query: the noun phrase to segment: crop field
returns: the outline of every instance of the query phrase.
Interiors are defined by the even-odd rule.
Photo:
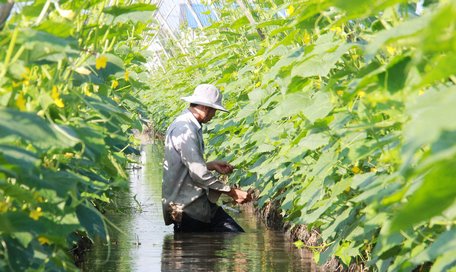
[[[247,188],[256,188],[259,193],[256,205],[260,208],[271,202],[278,203],[284,221],[318,231],[320,246],[310,247],[303,241],[296,241],[294,245],[312,250],[315,260],[322,264],[335,255],[346,268],[355,264],[367,266],[372,271],[456,271],[456,0],[405,1],[393,0],[319,0],[215,1],[210,12],[218,13],[218,19],[209,26],[193,29],[182,27],[183,34],[194,38],[188,43],[170,39],[163,44],[161,69],[148,69],[147,62],[153,53],[146,49],[158,23],[152,19],[157,7],[148,2],[92,1],[31,1],[12,12],[8,20],[0,24],[0,271],[21,271],[77,270],[71,253],[82,237],[110,239],[103,211],[113,205],[113,195],[128,188],[126,167],[138,150],[132,130],[141,130],[146,119],[152,122],[155,130],[162,133],[177,114],[186,106],[179,97],[190,95],[199,83],[212,83],[221,88],[229,113],[221,113],[205,128],[207,157],[229,160],[237,169],[228,182]],[[3,9],[9,1],[0,1]]]

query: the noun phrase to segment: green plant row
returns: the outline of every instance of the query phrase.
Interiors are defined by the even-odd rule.
[[[134,90],[148,88],[141,79],[146,78],[144,41],[155,6],[143,3],[132,4],[121,1],[112,6],[106,6],[109,1],[52,1],[37,1],[17,3],[13,13],[0,32],[0,271],[64,271],[77,269],[70,250],[78,246],[78,241],[82,235],[94,240],[96,236],[109,243],[109,235],[106,230],[107,221],[101,213],[110,203],[114,192],[128,187],[125,166],[130,160],[128,155],[137,151],[131,146],[131,128],[141,129],[140,116],[144,115],[142,103],[130,93]]]
[[[231,182],[260,189],[258,204],[260,208],[270,201],[278,201],[285,220],[293,224],[319,230],[321,247],[313,248],[315,258],[321,265],[334,255],[346,266],[363,263],[375,271],[411,271],[418,268],[433,271],[455,270],[456,242],[456,187],[454,182],[456,157],[455,135],[456,69],[454,65],[456,54],[456,5],[454,1],[415,1],[381,0],[348,1],[328,0],[278,1],[248,1],[247,10],[237,5],[238,1],[228,1],[217,7],[221,20],[202,30],[196,30],[196,37],[187,48],[188,54],[183,54],[171,39],[167,44],[168,55],[176,56],[167,62],[165,74],[158,72],[151,79],[150,85],[154,92],[142,92],[150,103],[156,129],[165,129],[169,122],[186,104],[177,102],[180,96],[189,95],[197,84],[207,82],[216,84],[223,90],[229,114],[219,114],[216,121],[207,127],[209,157],[225,158],[238,168]]]

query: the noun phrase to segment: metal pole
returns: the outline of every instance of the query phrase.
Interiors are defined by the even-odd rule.
[[[157,42],[160,46],[161,47],[163,52],[164,52],[166,59],[169,60],[170,58],[170,57],[168,53],[161,42],[159,38],[158,37]]]
[[[218,16],[217,11],[211,6],[213,5],[209,5],[209,7],[212,12],[216,18],[217,21],[220,21],[220,17]]]
[[[253,16],[248,8],[247,8],[242,0],[236,0],[237,3],[241,8],[244,12],[245,15],[249,21],[252,26],[255,26],[256,24],[256,22]],[[262,31],[258,28],[256,28],[257,31],[261,39],[264,40],[265,38],[265,37]]]
[[[156,51],[154,51],[155,55],[155,56],[158,61],[159,66],[162,68],[163,72],[167,73],[166,72],[166,69],[164,67],[160,57]]]
[[[180,42],[176,35],[175,35],[173,31],[167,22],[165,18],[159,13],[158,13],[162,18],[163,25],[165,26],[168,31],[169,34],[172,38],[178,45],[178,46],[182,51],[182,52],[186,54],[188,53],[185,48],[184,49]]]
[[[190,1],[189,0],[185,0],[185,3],[189,10],[191,14],[195,19],[197,23],[199,28],[202,29],[203,27],[203,26],[192,5]]]

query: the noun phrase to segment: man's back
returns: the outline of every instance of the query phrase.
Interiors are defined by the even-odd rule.
[[[186,110],[172,123],[168,129],[165,140],[165,152],[162,193],[163,197],[162,201],[164,211],[165,223],[170,224],[174,222],[171,216],[174,207],[181,209],[192,218],[205,222],[210,222],[211,210],[207,195],[210,189],[225,191],[229,191],[230,187],[220,182],[207,168],[204,159],[204,147],[201,126],[190,111]]]
[[[251,200],[251,196],[246,192],[226,185],[210,171],[216,171],[221,174],[231,174],[234,167],[225,161],[213,161],[206,163],[204,159],[204,148],[201,124],[209,122],[214,117],[217,110],[227,111],[222,105],[222,96],[220,92],[215,86],[208,84],[202,84],[196,87],[193,95],[181,98],[190,103],[190,107],[186,110],[171,124],[166,133],[164,166],[162,192],[162,200],[164,217],[166,225],[174,223],[175,231],[182,232],[196,231],[235,232],[243,231],[241,227],[220,207],[216,205],[217,199],[222,192],[233,198],[237,203],[244,203]]]

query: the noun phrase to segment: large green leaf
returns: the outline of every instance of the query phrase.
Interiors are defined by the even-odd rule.
[[[454,257],[455,255],[456,257],[456,250],[454,246],[448,251],[444,252],[437,256],[435,261],[431,268],[430,272],[451,271],[455,272],[456,268],[456,261]]]
[[[277,97],[272,100],[276,100],[278,102],[277,106],[268,113],[261,118],[266,122],[272,122],[280,120],[283,118],[292,116],[301,112],[303,108],[307,105],[311,103],[310,99],[308,94],[296,93],[292,93],[281,96],[283,95]]]
[[[21,202],[25,202],[29,201],[34,198],[34,196],[30,189],[26,187],[19,183],[14,184],[14,185],[8,182],[0,180],[0,186],[3,196],[9,196],[14,199]]]
[[[324,92],[317,92],[312,98],[306,93],[292,93],[283,95],[272,100],[278,102],[277,106],[261,118],[266,122],[272,122],[277,121],[283,118],[288,117],[295,115],[299,113],[303,113],[307,119],[314,123],[318,119],[326,117],[333,107],[328,94]]]
[[[141,3],[137,3],[124,6],[112,6],[104,8],[103,11],[105,13],[113,16],[112,23],[116,24],[119,23],[124,23],[130,21],[135,23],[140,22],[147,22],[152,20],[154,13],[157,8],[156,5]],[[110,18],[107,22],[111,22]]]
[[[249,25],[249,21],[246,16],[243,16],[236,20],[231,24],[231,28],[236,29],[238,29],[244,26]]]
[[[355,0],[353,1],[336,0],[332,1],[337,8],[343,9],[346,13],[348,18],[342,18],[347,21],[349,18],[357,18],[366,16],[375,13],[384,9],[397,3],[401,3],[401,0],[383,0],[373,1]]]
[[[24,29],[18,39],[18,44],[23,44],[26,49],[29,50],[29,54],[27,56],[28,61],[33,61],[46,60],[56,62],[66,57],[71,56],[75,57],[79,55],[79,51],[75,49],[77,45],[77,41],[73,38],[68,38],[64,39],[43,31],[39,31],[30,29]]]
[[[134,12],[143,11],[154,11],[157,9],[156,5],[147,4],[141,3],[134,3],[136,4],[132,4],[125,6],[110,6],[103,9],[103,12],[115,16],[119,16],[123,14]]]
[[[452,106],[456,103],[456,87],[446,88],[445,87],[436,90],[432,90],[417,98],[410,101],[407,106],[407,111],[411,117],[411,121],[404,126],[403,133],[404,140],[403,153],[403,158],[405,162],[404,167],[408,167],[414,155],[416,150],[426,144],[430,144],[434,143],[440,139],[442,133],[456,131],[456,119],[452,118],[442,118],[442,116],[456,116],[456,107]],[[448,150],[455,143],[446,141]]]
[[[424,182],[412,195],[408,201],[400,211],[396,215],[393,220],[392,229],[395,230],[399,230],[407,228],[423,221],[431,219],[432,217],[440,214],[453,203],[456,198],[456,187],[454,182],[454,178],[456,175],[456,167],[453,166],[456,164],[456,158],[442,161],[432,166],[428,173],[425,174]]]
[[[274,80],[278,77],[281,77],[286,76],[286,73],[283,75],[280,74],[280,71],[283,70],[291,66],[298,61],[299,61],[304,51],[302,47],[299,47],[299,48],[292,50],[285,56],[281,56],[281,58],[271,67],[269,71],[267,71],[263,74],[262,83],[266,85],[268,83],[273,80]]]
[[[411,58],[407,56],[398,56],[398,58],[394,59],[388,66],[385,72],[378,74],[379,79],[379,83],[389,91],[392,93],[394,93],[402,89],[405,85],[407,78],[407,69],[410,62]]]
[[[395,41],[401,39],[410,38],[415,35],[419,33],[424,28],[428,25],[431,18],[430,13],[425,15],[411,20],[408,20],[397,26],[393,28],[379,32],[374,37],[366,48],[365,53],[368,58],[373,58],[379,49],[389,42]]]
[[[39,220],[35,220],[29,217],[27,213],[21,211],[19,212],[8,212],[0,214],[0,231],[4,234],[9,234],[17,232],[31,232],[35,234],[43,234],[57,237],[61,236],[61,242],[64,242],[67,235],[76,230],[77,226],[76,224],[60,224],[46,218],[40,216]]]
[[[309,121],[313,123],[319,119],[326,117],[333,109],[334,107],[331,101],[329,93],[322,91],[318,91],[307,104],[302,105],[302,112]]]
[[[330,138],[327,134],[321,133],[314,133],[316,134],[312,134],[308,135],[301,140],[298,144],[299,147],[302,148],[310,150],[314,150],[318,148],[328,144],[330,139]]]
[[[72,22],[66,21],[62,21],[46,20],[36,27],[36,29],[56,36],[62,38],[66,38],[71,36],[74,32],[74,26]]]
[[[440,54],[433,58],[429,63],[430,66],[428,70],[424,75],[421,82],[417,84],[416,88],[420,88],[432,83],[441,81],[442,80],[447,80],[450,76],[454,76],[456,73],[455,67],[451,64],[456,62],[456,52],[447,52],[449,53]]]
[[[54,190],[59,197],[64,198],[71,195],[76,198],[78,185],[84,183],[83,179],[75,174],[66,171],[62,171],[56,172],[44,169],[42,172],[42,178],[39,180],[33,179],[28,182],[31,187],[35,187],[38,189],[49,189]]]
[[[375,264],[379,259],[383,259],[383,260],[396,257],[400,250],[400,247],[404,240],[404,237],[398,233],[388,234],[388,230],[390,229],[390,225],[391,221],[387,221],[383,222],[383,225],[378,236],[377,241],[374,248],[372,254],[374,259],[370,262]]]
[[[20,147],[13,146],[9,145],[0,145],[0,156],[5,160],[0,167],[0,171],[2,171],[2,168],[7,166],[6,163],[11,164],[9,165],[14,165],[14,168],[10,168],[10,170],[14,169],[14,173],[10,173],[14,176],[17,176],[17,174],[22,173],[29,173],[34,172],[37,168],[40,162],[39,158],[32,152],[26,150]],[[9,173],[8,168],[4,168],[5,171]]]
[[[418,265],[422,263],[434,260],[440,256],[444,257],[445,253],[456,253],[456,228],[453,227],[452,229],[446,231],[438,236],[436,240],[432,244],[427,247],[420,253],[411,260],[411,262]],[[455,265],[455,259],[453,254],[453,258],[449,258],[449,260],[447,255],[445,260],[441,260],[436,262],[440,267],[444,268],[446,265],[453,266]],[[443,271],[442,269],[437,271]]]
[[[94,207],[90,207],[86,205],[81,204],[77,206],[76,211],[77,216],[80,223],[84,228],[87,232],[90,238],[95,240],[96,236],[105,240],[109,240],[109,238],[106,231],[106,227],[101,215]]]
[[[80,140],[67,133],[67,129],[54,124],[50,124],[43,119],[33,113],[21,112],[13,109],[5,108],[0,108],[0,137],[11,137],[25,140],[35,146],[43,148],[62,147],[70,147],[76,144]]]
[[[86,148],[84,150],[86,155],[94,161],[98,161],[106,157],[107,152],[106,148],[106,144],[104,140],[103,130],[97,126],[90,124],[85,125],[81,125],[75,128],[74,129],[78,136],[83,142]]]
[[[304,78],[314,76],[328,76],[330,70],[334,68],[337,62],[341,60],[341,57],[352,47],[356,45],[352,44],[344,44],[340,46],[336,43],[332,43],[332,48],[330,48],[325,52],[309,52],[310,57],[305,56],[305,60],[292,68],[291,76],[298,76]],[[323,45],[317,44],[315,51],[320,51]]]

